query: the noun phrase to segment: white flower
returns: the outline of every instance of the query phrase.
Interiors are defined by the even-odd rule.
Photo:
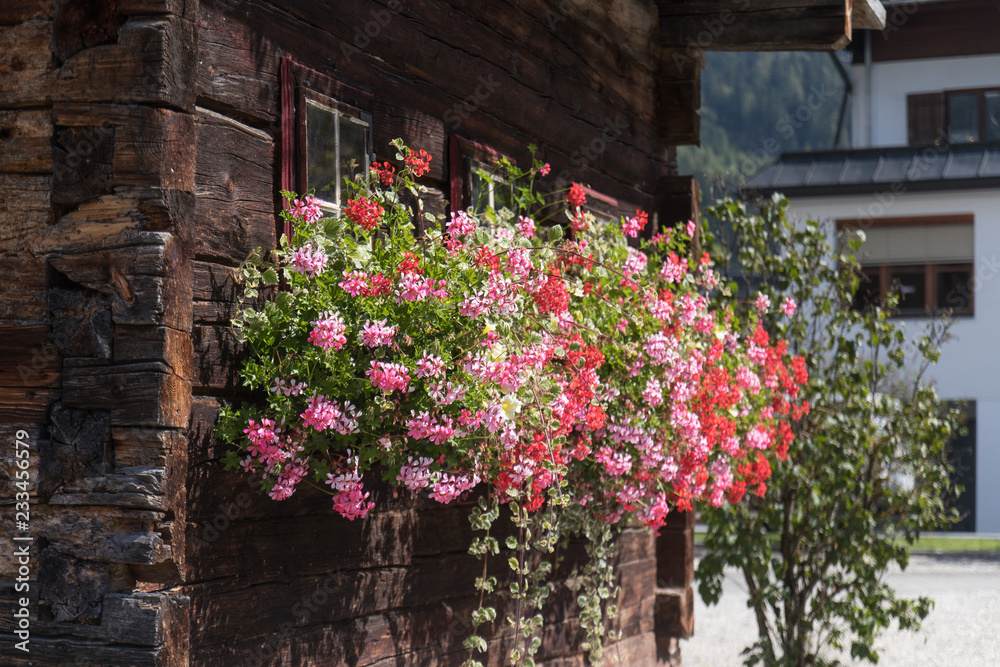
[[[513,395],[506,395],[501,402],[501,414],[508,420],[512,420],[517,413],[519,413],[523,403]]]

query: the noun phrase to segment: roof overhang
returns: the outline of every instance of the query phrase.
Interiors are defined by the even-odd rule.
[[[666,47],[692,47],[704,51],[782,51],[787,50],[836,51],[850,43],[853,29],[882,30],[885,26],[886,14],[883,5],[877,0],[750,0],[720,3],[703,0],[659,0],[661,44]]]

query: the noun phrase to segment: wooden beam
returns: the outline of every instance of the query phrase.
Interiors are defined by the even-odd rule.
[[[839,50],[851,42],[853,13],[866,25],[877,20],[880,3],[875,0],[744,0],[732,6],[723,6],[707,0],[658,0],[660,16],[660,39],[663,47],[683,47],[691,51],[712,51]]]
[[[851,7],[851,21],[853,29],[859,29],[882,30],[886,27],[886,11],[882,4],[877,0],[853,0],[848,2]]]

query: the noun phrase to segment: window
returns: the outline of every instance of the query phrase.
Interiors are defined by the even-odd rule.
[[[296,63],[286,56],[281,60],[281,189],[303,193],[311,190],[326,211],[336,213],[342,204],[344,179],[366,173],[373,158],[372,94],[351,87]]]
[[[907,95],[908,141],[910,145],[933,143],[946,139],[950,143],[963,143],[985,141],[1000,141],[1000,88],[986,88]]]
[[[342,192],[345,179],[352,179],[358,175],[367,173],[370,164],[371,144],[371,116],[311,90],[303,89],[299,93],[298,132],[299,191],[313,191],[326,209],[336,212],[343,203]]]
[[[501,169],[496,164],[490,164],[471,159],[467,167],[469,175],[469,204],[477,214],[481,214],[488,208],[495,210],[506,208],[516,211],[516,204],[512,185],[508,183]]]
[[[515,209],[513,186],[506,181],[505,175],[499,165],[503,155],[492,148],[457,135],[451,135],[449,148],[451,204],[453,211],[471,207],[477,213],[482,213],[488,207],[498,210],[504,207]]]
[[[883,303],[890,291],[899,295],[896,315],[919,316],[950,311],[957,315],[972,315],[974,302],[972,293],[973,261],[973,220],[971,214],[955,216],[881,219],[865,231],[865,239],[857,255],[862,267],[861,281],[851,306],[860,309]],[[857,220],[840,220],[837,229],[849,230],[862,228]]]

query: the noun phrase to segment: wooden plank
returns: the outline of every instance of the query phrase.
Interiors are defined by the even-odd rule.
[[[670,637],[688,639],[694,631],[694,604],[692,588],[670,588],[658,589],[656,595],[655,632],[658,637]]]
[[[136,425],[179,427],[187,426],[190,407],[190,384],[174,375],[165,365],[157,363],[143,363],[119,366],[82,368],[65,368],[63,379],[63,401],[66,406],[81,409],[110,410],[113,425],[121,426]]]
[[[192,602],[192,645],[201,648],[232,641],[233,637],[267,636],[291,618],[294,627],[302,624],[302,608],[318,591],[327,593],[326,600],[306,619],[309,625],[327,624],[400,608],[430,605],[467,595],[473,588],[474,579],[480,571],[477,560],[466,553],[418,560],[409,568],[390,567],[361,570],[335,570],[320,575],[300,577],[248,587],[229,578],[187,586],[186,591]],[[243,561],[251,570],[257,560],[250,556]],[[243,610],[239,615],[230,612],[235,609]],[[212,623],[199,621],[214,618]]]
[[[886,8],[877,0],[853,0],[849,3],[852,29],[883,30],[886,26]]]
[[[32,637],[30,645],[31,650],[28,654],[14,648],[15,637],[6,633],[0,641],[0,650],[8,661],[8,667],[64,667],[77,665],[89,667],[120,667],[125,664],[131,667],[162,667],[165,653],[163,648],[141,648],[128,646],[112,645],[97,641],[89,641]],[[67,656],[78,656],[85,657],[86,662],[67,662]]]
[[[12,424],[0,423],[0,437],[5,442],[10,443],[6,449],[0,452],[0,478],[6,483],[5,500],[10,501],[14,496],[14,492],[20,490],[14,487],[14,483],[22,479],[16,476],[17,471],[25,469],[18,466],[18,462],[25,460],[17,456],[16,451],[25,449],[16,445],[18,441],[27,444],[29,453],[27,469],[30,473],[27,490],[32,501],[37,500],[39,479],[40,451],[42,445],[40,435],[41,428],[37,425],[28,423]],[[11,563],[0,561],[0,580],[11,578],[14,570],[10,567]]]
[[[191,22],[181,18],[170,16],[140,21],[130,21],[121,26],[117,43],[96,46],[83,50],[69,58],[56,73],[52,85],[52,99],[59,101],[146,103],[171,106],[178,109],[190,111],[194,103],[194,90],[191,85],[195,64],[194,27]]]
[[[195,257],[211,258],[230,264],[240,264],[255,247],[272,248],[276,246],[276,214],[274,160],[274,143],[266,134],[228,118],[200,108],[197,115],[197,143],[196,184],[197,200],[195,234]]]
[[[41,424],[45,422],[49,407],[60,395],[60,391],[56,389],[11,388],[5,387],[0,387],[0,424],[32,423]]]
[[[852,37],[850,8],[851,0],[761,0],[745,10],[720,8],[718,4],[709,0],[686,0],[682,2],[660,1],[660,43],[668,47],[695,47],[701,50],[767,51],[778,50],[839,50],[849,43]]]
[[[31,106],[38,106],[50,99],[49,87],[53,65],[50,46],[52,38],[52,23],[48,21],[30,21],[20,24],[0,27],[0,71],[0,79],[4,84],[0,89],[0,107],[11,108]]]
[[[158,326],[134,326],[120,325],[115,328],[114,349],[114,359],[116,363],[127,363],[145,361],[162,361],[175,375],[185,380],[192,380],[193,347],[191,334],[168,327]]]
[[[33,173],[51,172],[52,168],[52,127],[50,110],[27,109],[16,111],[0,111],[0,171],[10,172]]]

